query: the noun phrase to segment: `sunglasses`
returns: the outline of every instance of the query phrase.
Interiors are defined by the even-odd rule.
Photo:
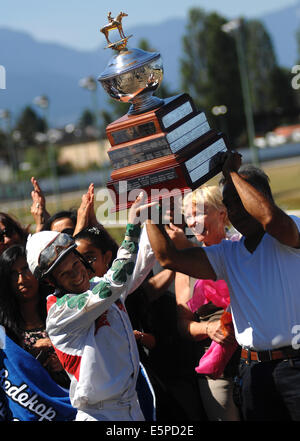
[[[4,242],[4,238],[5,236],[7,237],[11,237],[14,232],[14,230],[12,228],[8,227],[4,228],[6,229],[0,230],[0,242],[2,243]]]

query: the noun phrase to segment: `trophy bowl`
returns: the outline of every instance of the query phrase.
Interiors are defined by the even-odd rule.
[[[112,98],[122,102],[130,102],[131,104],[128,113],[130,115],[135,115],[146,112],[159,107],[165,102],[152,94],[157,90],[161,83],[163,78],[163,65],[160,53],[156,52],[147,52],[136,48],[134,49],[120,51],[118,54],[111,58],[105,70],[97,79],[102,85],[105,90]]]

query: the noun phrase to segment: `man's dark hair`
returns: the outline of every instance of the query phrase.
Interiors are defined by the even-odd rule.
[[[263,170],[257,167],[250,164],[248,164],[240,167],[238,171],[239,175],[240,175],[255,188],[266,196],[272,201],[274,201],[272,193],[269,182],[270,182],[269,178]],[[226,180],[223,176],[219,182],[219,184],[223,186],[226,182]]]
[[[51,230],[51,226],[53,222],[59,219],[64,218],[68,218],[72,221],[74,225],[74,230],[76,225],[77,219],[77,212],[75,209],[73,210],[60,211],[51,216],[45,223],[42,229],[42,231],[47,231]]]

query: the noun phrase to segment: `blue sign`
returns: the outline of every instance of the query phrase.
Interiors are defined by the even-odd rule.
[[[5,348],[0,350],[0,421],[67,421],[74,420],[76,415],[76,410],[71,406],[69,398],[69,392],[57,385],[43,366],[29,353],[24,350],[10,339],[6,335]]]

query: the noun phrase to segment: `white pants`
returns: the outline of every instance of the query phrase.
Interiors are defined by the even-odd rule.
[[[133,398],[127,401],[118,400],[114,400],[104,401],[98,403],[78,410],[75,421],[144,421],[144,417],[141,410],[136,393]]]

